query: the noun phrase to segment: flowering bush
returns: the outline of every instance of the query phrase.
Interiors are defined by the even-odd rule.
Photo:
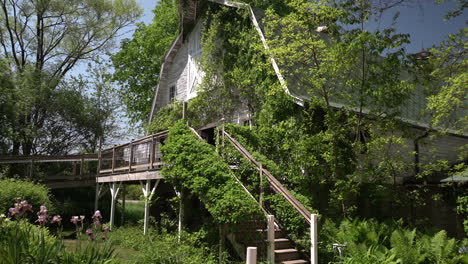
[[[29,264],[56,263],[85,263],[96,264],[113,263],[114,259],[113,254],[113,247],[109,244],[100,245],[93,243],[89,244],[84,248],[80,247],[73,252],[65,251],[63,242],[50,234],[46,226],[49,222],[49,212],[45,205],[40,206],[40,210],[36,213],[38,226],[29,223],[26,217],[28,213],[33,213],[32,205],[25,200],[18,200],[13,207],[9,209],[9,218],[3,214],[0,217],[0,263],[4,264],[31,263]],[[77,236],[82,232],[85,215],[72,217],[71,221],[77,225]],[[62,219],[60,215],[56,215],[51,219],[50,224],[57,224],[60,231]],[[102,233],[101,238],[106,239],[107,227],[99,223],[99,227]],[[96,236],[92,229],[88,229],[86,232],[93,241]]]

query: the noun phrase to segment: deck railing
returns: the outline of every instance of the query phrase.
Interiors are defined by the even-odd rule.
[[[159,133],[143,137],[125,144],[118,145],[101,151],[99,154],[99,174],[111,174],[124,173],[128,172],[159,169],[162,165],[160,147],[165,138],[167,138],[167,130]]]

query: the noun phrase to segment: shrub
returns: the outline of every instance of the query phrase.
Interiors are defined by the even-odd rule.
[[[334,228],[328,222],[325,232],[327,233],[323,239],[327,240],[329,244],[334,243],[346,244],[342,258],[335,263],[408,263],[414,264],[421,263],[433,264],[452,263],[468,263],[468,255],[459,255],[458,250],[459,243],[454,239],[447,238],[446,231],[441,231],[433,235],[422,234],[415,229],[411,230],[403,227],[401,221],[397,222],[381,223],[373,219],[367,220],[362,220],[356,219],[352,221],[348,220],[342,221],[339,226]]]
[[[4,179],[0,181],[0,213],[6,213],[11,206],[20,198],[27,201],[34,206],[33,210],[36,211],[38,210],[40,205],[44,205],[48,207],[50,212],[54,211],[49,190],[46,186],[28,181],[13,179]]]
[[[134,254],[133,260],[135,264],[158,263],[181,264],[218,263],[215,255],[211,254],[210,250],[205,244],[201,242],[201,233],[187,233],[183,232],[179,243],[177,234],[173,234],[163,231],[159,231],[150,228],[146,236],[141,236],[142,228],[134,227],[122,227],[114,230],[110,236],[110,242],[121,247],[131,248],[138,251],[138,254]]]
[[[248,220],[261,218],[263,214],[258,205],[242,188],[236,181],[229,167],[215,151],[214,147],[203,141],[198,139],[194,133],[190,131],[187,125],[180,121],[170,129],[168,138],[161,150],[163,154],[163,160],[167,165],[163,167],[162,173],[165,177],[165,180],[175,186],[180,190],[183,188],[187,189],[199,197],[213,217],[216,223],[224,224],[244,222]]]

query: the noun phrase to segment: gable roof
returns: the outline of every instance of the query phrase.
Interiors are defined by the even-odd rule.
[[[229,7],[246,9],[250,15],[251,21],[265,49],[269,55],[269,59],[280,84],[288,95],[291,96],[296,103],[303,106],[305,102],[310,101],[311,97],[306,91],[294,86],[288,86],[287,82],[280,69],[279,65],[271,52],[265,36],[263,32],[262,19],[264,15],[263,10],[253,7],[249,4],[245,3],[227,0],[208,0],[208,1]],[[462,132],[452,129],[448,129],[440,127],[431,127],[430,122],[430,117],[421,115],[421,113],[426,107],[426,99],[422,88],[418,88],[410,99],[400,108],[401,114],[398,119],[419,128],[434,129],[434,130],[447,131],[451,134],[457,136],[468,137],[467,132],[463,131]],[[162,67],[160,76],[163,78],[165,61],[170,62],[176,54],[178,48],[182,42],[182,37],[188,33],[183,31],[190,28],[196,22],[197,16],[197,9],[199,6],[199,0],[186,0],[180,2],[181,28],[181,34],[174,42],[168,52]],[[365,114],[370,113],[370,109],[365,108],[361,110],[349,106],[342,102],[329,102],[335,108],[345,108],[357,112],[361,111]],[[159,88],[159,83],[156,89],[149,121],[151,122],[155,113],[155,108],[156,98]],[[456,116],[468,116],[468,110],[460,109]]]

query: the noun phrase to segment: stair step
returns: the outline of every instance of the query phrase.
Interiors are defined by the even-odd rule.
[[[279,238],[275,239],[275,249],[283,249],[290,248],[291,246],[290,240],[286,238]]]
[[[284,238],[284,232],[281,230],[280,229],[276,229],[275,232],[275,239],[280,238]],[[258,232],[263,234],[263,238],[266,239],[267,237],[268,232],[267,229],[257,229],[257,233]]]
[[[299,253],[296,249],[290,248],[286,249],[281,249],[275,250],[275,261],[279,261],[279,262],[287,260],[296,260],[300,258]]]
[[[309,263],[308,261],[300,259],[301,260],[294,260],[282,261],[281,264],[305,264]]]

